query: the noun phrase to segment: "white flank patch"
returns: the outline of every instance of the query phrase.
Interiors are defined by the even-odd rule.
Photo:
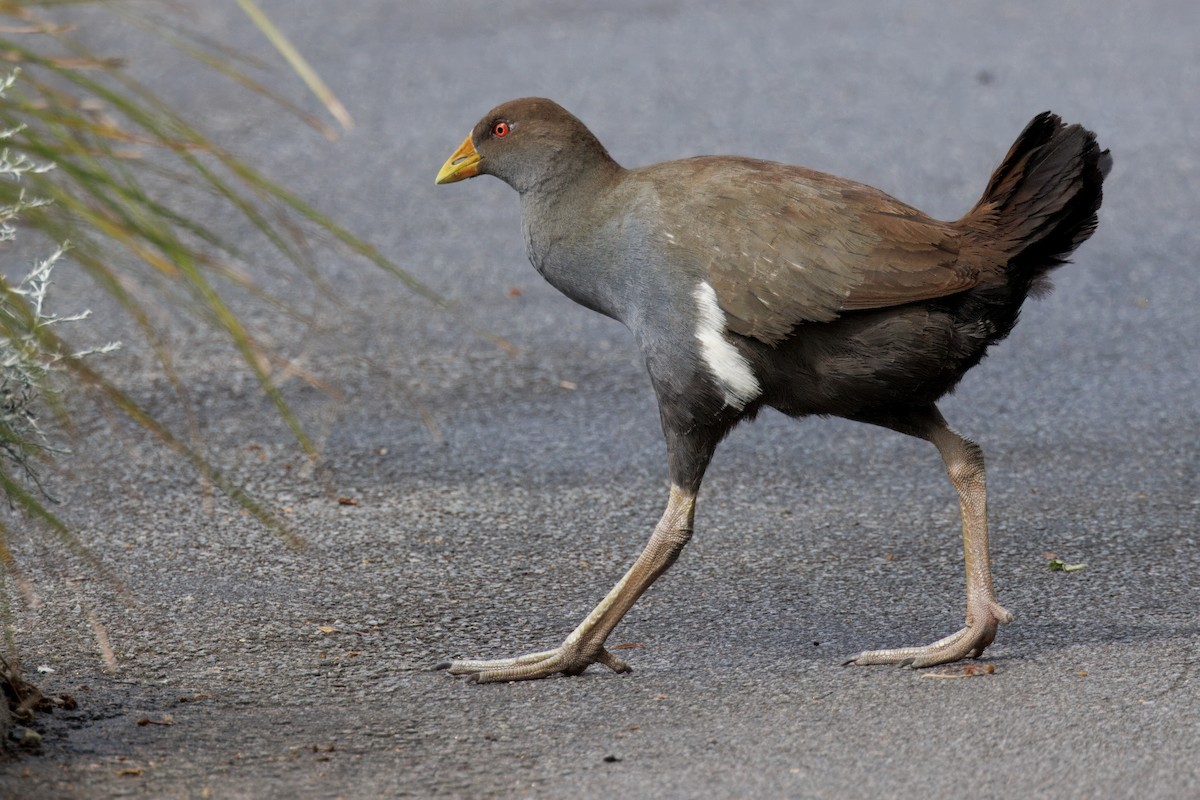
[[[703,281],[697,285],[694,293],[699,314],[696,331],[696,339],[700,342],[702,358],[723,391],[725,404],[739,410],[760,395],[761,388],[748,363],[734,345],[725,338],[725,316],[718,304],[715,292],[711,285]]]

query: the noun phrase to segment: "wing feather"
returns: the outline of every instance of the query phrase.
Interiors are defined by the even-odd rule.
[[[733,332],[775,345],[804,322],[829,322],[845,312],[889,307],[954,294],[976,286],[980,278],[980,269],[959,259],[959,234],[953,223],[937,221],[869,186],[802,168],[741,158],[705,157],[657,165],[644,171],[660,197],[660,208],[672,208],[671,216],[660,221],[670,235],[668,240],[700,263]]]

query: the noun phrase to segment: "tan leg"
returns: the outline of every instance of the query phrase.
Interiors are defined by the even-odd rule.
[[[643,551],[629,570],[580,625],[555,649],[506,659],[452,661],[437,665],[455,675],[467,675],[477,682],[515,681],[543,678],[560,672],[576,676],[593,663],[600,663],[617,672],[628,672],[630,667],[603,647],[607,637],[637,600],[674,562],[692,534],[695,494],[672,485],[667,508]]]
[[[931,415],[924,416],[914,425],[889,425],[899,430],[926,438],[937,447],[943,458],[951,481],[959,494],[962,520],[967,596],[965,627],[948,637],[925,646],[878,650],[864,652],[846,662],[859,665],[890,664],[924,667],[980,656],[995,638],[998,624],[1011,622],[1013,616],[998,604],[993,587],[989,555],[984,458],[980,448],[951,429],[935,409]]]

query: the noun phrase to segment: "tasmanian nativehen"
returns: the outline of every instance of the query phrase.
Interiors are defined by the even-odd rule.
[[[561,645],[551,650],[496,660],[451,661],[438,666],[481,682],[535,679],[558,673],[577,675],[596,662],[622,673],[630,668],[605,648],[606,639],[633,604],[675,560],[692,535],[695,499],[716,446],[735,425],[767,406],[794,417],[830,415],[877,425],[929,441],[937,448],[960,499],[967,588],[965,627],[929,645],[863,652],[846,663],[927,666],[980,656],[1011,615],[996,600],[989,561],[984,462],[981,448],[950,428],[935,404],[1013,328],[1026,297],[1048,287],[1046,276],[1094,232],[1111,158],[1091,132],[1047,112],[1032,119],[995,171],[978,203],[958,221],[938,221],[870,186],[796,166],[737,157],[698,157],[633,169],[622,168],[581,121],[549,99],[527,98],[505,103],[486,114],[437,175],[439,185],[490,173],[519,192],[527,253],[536,270],[568,297],[627,326],[641,349],[660,408],[671,486],[667,506],[648,543],[627,573]]]

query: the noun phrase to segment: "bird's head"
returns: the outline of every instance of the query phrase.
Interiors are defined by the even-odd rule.
[[[523,193],[557,178],[578,176],[598,166],[615,165],[603,146],[581,121],[553,101],[542,98],[523,98],[505,103],[493,109],[478,122],[471,133],[443,165],[436,178],[436,184],[450,183],[483,174],[490,174],[503,180],[518,191]]]

